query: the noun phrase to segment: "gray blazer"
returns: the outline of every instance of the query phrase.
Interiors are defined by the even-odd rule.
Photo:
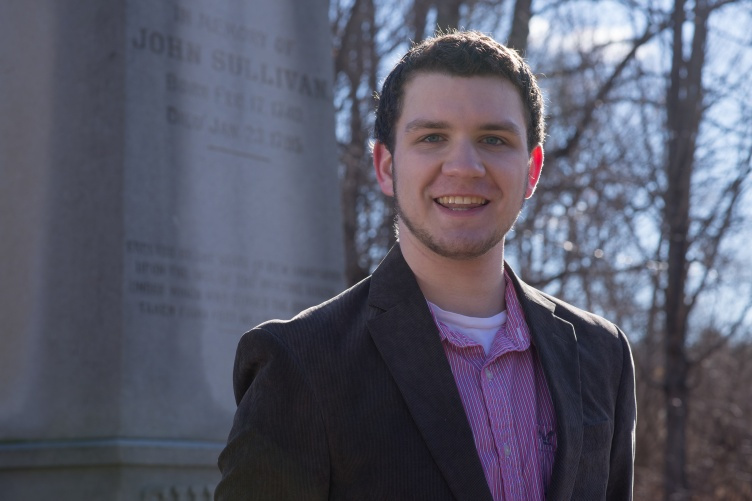
[[[290,321],[270,321],[245,334],[238,345],[233,381],[238,407],[226,447],[218,459],[222,477],[215,494],[215,500],[492,500],[456,385],[427,304],[398,246],[394,247],[372,276],[325,303],[305,311]],[[631,500],[634,456],[635,405],[633,363],[627,339],[614,324],[546,295],[512,277],[544,370],[556,412],[558,445],[546,500]]]

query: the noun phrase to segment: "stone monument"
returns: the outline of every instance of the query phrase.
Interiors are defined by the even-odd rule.
[[[344,285],[332,90],[331,51],[326,0],[65,0],[42,2],[11,0],[0,5],[0,373],[0,500],[9,501],[42,500],[209,500],[219,475],[215,462],[229,431],[235,406],[230,382],[234,352],[240,334],[266,319],[288,317],[337,293]]]

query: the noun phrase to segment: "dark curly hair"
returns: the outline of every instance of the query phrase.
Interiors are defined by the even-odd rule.
[[[401,114],[405,86],[415,74],[432,72],[464,77],[479,76],[496,76],[507,79],[519,90],[526,116],[528,151],[543,142],[545,135],[544,104],[542,95],[535,76],[527,64],[517,52],[500,44],[490,37],[476,31],[455,31],[428,39],[412,47],[400,60],[388,75],[377,98],[374,137],[393,154],[395,138],[394,128]]]

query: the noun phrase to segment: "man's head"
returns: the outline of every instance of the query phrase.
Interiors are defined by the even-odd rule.
[[[413,47],[397,64],[385,80],[378,101],[374,131],[375,139],[385,145],[390,152],[394,152],[395,140],[394,129],[402,111],[405,85],[418,73],[437,73],[461,77],[484,76],[496,76],[507,80],[519,91],[526,117],[527,133],[527,147],[530,151],[537,145],[543,143],[545,135],[544,108],[543,99],[535,77],[529,67],[515,51],[504,46],[487,36],[475,31],[449,33],[435,38],[431,38]]]
[[[485,36],[472,32],[445,35],[415,47],[400,62],[387,79],[377,113],[376,136],[373,152],[375,172],[383,193],[395,199],[396,227],[403,250],[417,249],[455,260],[470,260],[484,256],[503,258],[503,238],[517,219],[525,199],[532,196],[540,176],[543,160],[543,138],[542,97],[531,72],[518,55]]]

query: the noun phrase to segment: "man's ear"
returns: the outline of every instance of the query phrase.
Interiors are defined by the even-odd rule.
[[[543,164],[544,155],[542,145],[538,144],[531,152],[528,164],[528,170],[527,187],[525,197],[527,199],[531,198],[534,193],[540,178]]]
[[[376,176],[382,192],[386,195],[391,197],[394,196],[393,181],[393,159],[392,155],[384,144],[378,141],[375,141],[373,149],[373,159]]]

